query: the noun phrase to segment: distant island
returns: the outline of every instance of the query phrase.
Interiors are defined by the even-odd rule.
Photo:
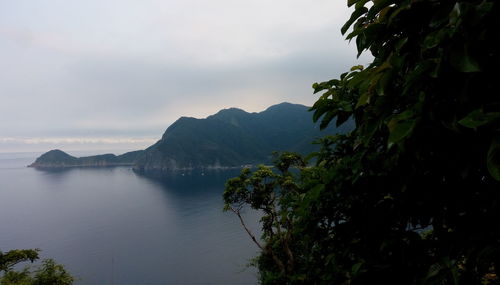
[[[140,155],[144,152],[143,150],[128,152],[124,154],[117,156],[113,154],[107,154],[83,157],[78,158],[70,155],[60,150],[56,149],[57,150],[52,150],[45,153],[38,158],[31,164],[27,167],[46,168],[53,168],[76,167],[86,167],[123,166],[129,166],[133,165]]]
[[[237,108],[224,109],[204,119],[182,117],[168,127],[160,140],[151,146],[144,150],[129,152],[118,156],[110,154],[82,157],[74,157],[60,150],[52,150],[40,156],[29,167],[43,168],[116,166],[125,165],[133,166],[134,171],[146,173],[175,171],[180,170],[234,168],[271,162],[273,151],[280,150],[292,151],[304,154],[317,150],[317,146],[311,143],[315,139],[324,135],[347,131],[348,126],[338,130],[331,126],[325,133],[320,131],[318,125],[313,123],[307,106],[288,103],[282,103],[270,107],[264,111],[257,113],[249,113]]]

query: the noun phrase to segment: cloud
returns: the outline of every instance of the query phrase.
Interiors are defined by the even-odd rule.
[[[216,0],[212,1],[194,0],[177,1],[169,0],[98,0],[76,1],[53,0],[41,1],[17,0],[13,1],[0,1],[0,62],[0,134],[7,137],[138,137],[159,137],[166,128],[180,116],[205,117],[223,108],[237,107],[250,111],[260,111],[273,104],[285,101],[310,105],[316,100],[311,88],[311,83],[335,77],[355,64],[369,62],[369,56],[356,61],[354,45],[346,42],[338,30],[350,13],[343,2],[327,0],[287,0],[265,1]]]
[[[89,151],[102,153],[106,152],[121,153],[137,150],[144,149],[156,142],[159,138],[147,137],[0,137],[0,154],[6,152],[45,152],[52,149],[61,149],[67,151]]]
[[[0,143],[8,143],[31,144],[140,144],[147,143],[152,144],[158,140],[155,138],[133,138],[111,137],[44,137],[20,138],[10,137],[0,137]]]

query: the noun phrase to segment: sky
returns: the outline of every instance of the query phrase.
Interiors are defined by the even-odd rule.
[[[100,151],[112,150],[118,153],[145,148],[159,139],[167,127],[181,116],[203,118],[225,108],[236,107],[251,112],[259,112],[274,104],[286,101],[311,106],[318,96],[312,93],[311,84],[337,77],[353,65],[369,63],[369,56],[363,55],[357,60],[355,44],[344,40],[339,30],[350,14],[345,1],[329,0],[210,0],[11,0],[0,0],[0,152],[46,151],[51,149]]]

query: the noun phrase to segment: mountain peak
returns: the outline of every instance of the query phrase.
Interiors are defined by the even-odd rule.
[[[314,139],[323,135],[313,122],[307,106],[285,102],[280,104],[274,105],[261,112],[250,113],[238,108],[227,108],[203,119],[180,119],[170,126],[163,135],[161,140],[147,149],[144,155],[137,160],[134,168],[141,172],[160,172],[174,170],[201,168],[239,167],[243,165],[253,165],[261,163],[269,163],[272,158],[272,152],[282,150],[293,151],[305,154],[317,150],[317,146],[310,144]]]
[[[61,163],[64,165],[64,164],[68,164],[72,163],[78,159],[58,149],[54,149],[47,152],[42,155],[38,158],[37,158],[35,162],[30,165],[32,167],[37,167],[46,165],[50,166]]]
[[[219,111],[215,114],[207,117],[207,118],[220,117],[233,116],[238,115],[242,115],[249,114],[249,113],[241,109],[233,107],[225,109],[223,109]]]
[[[74,158],[74,157],[61,150],[57,149],[52,149],[54,150],[51,150],[42,155],[43,156],[47,158],[52,158],[50,157],[59,158]]]
[[[287,102],[283,102],[283,103],[276,104],[271,106],[267,108],[264,112],[271,111],[279,111],[287,109],[299,110],[297,109],[304,110],[308,109],[310,108],[304,105],[291,103]]]

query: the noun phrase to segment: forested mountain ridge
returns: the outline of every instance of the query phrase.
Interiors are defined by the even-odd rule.
[[[261,163],[267,163],[271,161],[273,151],[292,151],[305,154],[315,150],[317,146],[312,144],[311,141],[327,133],[320,131],[318,126],[312,122],[308,107],[302,105],[286,103],[282,103],[270,107],[264,111],[257,113],[249,113],[237,108],[224,109],[215,114],[204,119],[182,117],[169,127],[159,141],[147,149],[139,158],[134,167],[137,171],[165,171],[179,169],[232,167],[240,167],[244,165],[253,165]],[[333,127],[328,131],[334,131]]]
[[[77,158],[58,150],[49,151],[38,158],[30,167],[57,167],[133,165],[135,170],[141,172],[158,172],[199,168],[217,168],[238,167],[263,163],[271,163],[272,151],[291,151],[306,154],[318,148],[310,142],[326,134],[345,131],[331,127],[326,131],[320,131],[319,126],[313,123],[307,106],[288,103],[281,103],[270,107],[264,111],[257,113],[249,113],[243,110],[235,108],[224,109],[215,114],[203,119],[199,119],[188,117],[182,117],[168,127],[160,140],[143,151],[130,152],[119,156],[109,154]]]

